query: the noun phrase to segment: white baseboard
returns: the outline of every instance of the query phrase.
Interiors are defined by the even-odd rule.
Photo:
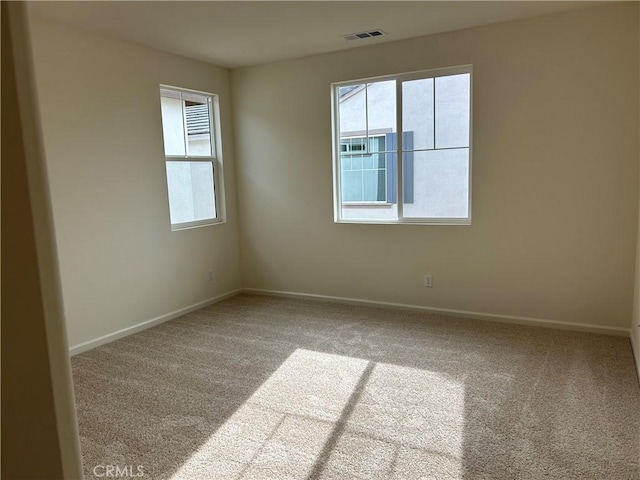
[[[323,295],[250,288],[243,288],[242,293],[301,299],[355,305],[417,311],[455,317],[524,325],[585,332],[630,337],[630,329],[559,321],[516,316],[482,313],[469,311],[440,308],[425,307],[416,305],[367,300]]]
[[[203,301],[166,314],[97,338],[71,347],[70,352],[71,356],[90,350],[99,346],[138,332],[184,315],[242,293],[242,289],[237,289]]]
[[[176,318],[242,293],[291,298],[346,304],[424,312],[464,318],[560,329],[630,337],[630,331],[623,328],[594,325],[524,317],[482,313],[460,310],[427,307],[415,305],[340,297],[305,293],[291,292],[262,289],[244,288],[234,290],[149,320],[71,347],[70,351],[71,357],[78,354]],[[640,347],[635,339],[631,337],[632,347],[634,351],[638,371],[640,376]]]

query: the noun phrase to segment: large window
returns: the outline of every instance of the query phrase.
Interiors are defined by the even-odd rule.
[[[471,220],[470,200],[471,146],[471,66],[465,66],[333,84],[334,114],[334,164],[335,218],[338,222],[395,223],[434,223],[469,224]]]
[[[170,221],[173,230],[221,222],[221,215],[218,200],[219,190],[220,143],[216,128],[216,95],[162,86],[160,92],[165,158],[168,190]]]

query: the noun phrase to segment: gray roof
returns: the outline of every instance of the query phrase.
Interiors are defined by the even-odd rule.
[[[341,87],[339,89],[339,97],[341,98],[355,90],[361,87],[361,85],[353,85],[349,86]]]

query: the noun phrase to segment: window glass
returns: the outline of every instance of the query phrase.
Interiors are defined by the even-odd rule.
[[[470,74],[441,76],[435,79],[435,114],[436,148],[469,147],[469,124]]]
[[[340,138],[347,136],[344,132],[355,132],[361,135],[366,135],[367,128],[366,97],[366,85],[355,85],[348,87],[338,88],[340,125]]]
[[[170,210],[171,223],[176,224],[199,221],[213,218],[217,215],[215,211],[213,171],[211,162],[195,162],[167,161],[166,165]]]
[[[205,97],[200,97],[193,95],[185,96],[184,103],[184,108],[186,120],[188,147],[188,156],[203,156],[208,157],[212,156],[211,133],[210,115],[209,100]]]
[[[172,95],[170,96],[166,91],[161,95],[162,118],[164,145],[165,156],[182,156],[186,155],[184,128],[182,105],[182,101],[179,96],[176,98]]]
[[[467,218],[468,212],[469,168],[468,149],[460,149],[435,150],[414,152],[413,172],[413,190],[414,198],[412,203],[405,203],[403,213],[406,218]]]
[[[402,83],[403,106],[402,110],[403,114],[403,130],[413,132],[413,148],[418,149],[434,149],[434,78],[425,78],[424,79],[410,80]]]

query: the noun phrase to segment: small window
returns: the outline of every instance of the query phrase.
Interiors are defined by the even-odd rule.
[[[333,84],[334,114],[334,164],[335,218],[336,222],[451,224],[469,224],[471,220],[470,200],[471,142],[471,66],[465,66]]]
[[[170,221],[172,230],[216,223],[221,221],[218,197],[219,193],[220,145],[215,126],[217,118],[215,117],[217,97],[216,95],[162,86],[160,90],[162,121],[169,204]]]

